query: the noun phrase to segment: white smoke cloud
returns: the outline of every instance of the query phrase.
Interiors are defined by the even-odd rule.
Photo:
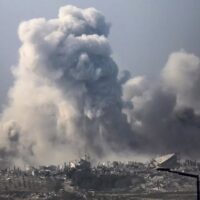
[[[162,73],[162,74],[166,88],[176,94],[177,98],[177,107],[190,107],[194,109],[198,114],[200,110],[200,101],[199,103],[200,95],[200,88],[199,90],[200,82],[200,58],[192,54],[189,54],[183,51],[182,52],[178,52],[171,54],[167,63]]]
[[[48,20],[43,18],[22,22],[19,28],[19,37],[22,43],[19,53],[19,61],[13,72],[15,79],[14,85],[9,92],[9,102],[1,115],[0,126],[0,156],[18,165],[23,163],[38,164],[60,163],[66,160],[77,158],[87,151],[92,156],[100,158],[116,158],[117,153],[128,155],[153,154],[177,151],[190,156],[198,156],[200,151],[199,141],[200,117],[200,106],[199,101],[200,89],[200,59],[196,56],[182,51],[171,54],[167,63],[158,79],[153,81],[144,76],[140,76],[131,78],[130,72],[126,71],[118,75],[118,68],[112,58],[112,52],[107,38],[110,26],[100,12],[93,8],[81,9],[71,6],[61,7],[57,18]]]
[[[1,122],[1,153],[13,160],[17,164],[25,162],[36,164],[61,162],[65,160],[80,156],[87,150],[92,154],[100,156],[111,149],[115,147],[117,142],[121,135],[122,127],[129,125],[126,122],[125,117],[121,112],[121,87],[117,79],[118,69],[111,57],[111,49],[107,39],[110,25],[105,20],[104,16],[98,11],[93,8],[85,9],[80,9],[73,6],[60,7],[58,18],[47,20],[43,18],[39,19],[35,19],[21,23],[19,29],[19,35],[22,45],[19,51],[20,57],[18,66],[14,70],[15,82],[13,87],[9,93],[9,100],[8,107],[3,111]],[[116,115],[114,118],[112,114]],[[117,124],[116,128],[113,127]]]

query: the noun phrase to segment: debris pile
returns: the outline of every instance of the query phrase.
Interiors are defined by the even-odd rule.
[[[151,162],[147,163],[141,163],[132,161],[125,163],[116,161],[112,162],[104,163],[93,166],[89,159],[83,158],[78,161],[74,162],[65,163],[59,166],[49,165],[51,166],[37,166],[39,167],[28,166],[23,169],[15,167],[2,169],[0,171],[0,195],[1,199],[16,199],[18,198],[29,199],[91,199],[95,198],[98,199],[98,195],[105,194],[116,194],[143,195],[180,193],[195,194],[195,181],[192,179],[165,172],[158,172]],[[200,163],[196,161],[185,160],[176,165],[176,170],[198,174],[200,171]],[[153,159],[156,160],[162,160],[162,167],[164,162],[168,163],[166,158],[174,160],[173,155],[163,157],[163,159]]]

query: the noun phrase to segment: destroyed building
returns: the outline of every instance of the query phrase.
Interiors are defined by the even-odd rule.
[[[153,200],[153,196],[173,194],[178,194],[182,197],[186,194],[187,199],[192,199],[195,194],[195,181],[189,178],[167,173],[159,172],[149,164],[151,164],[132,161],[126,162],[122,162],[116,161],[93,166],[89,160],[83,158],[78,161],[66,163],[61,166],[56,166],[52,165],[35,167],[31,166],[21,169],[17,167],[12,167],[0,170],[0,199],[15,199],[16,196],[22,197],[27,200],[38,199],[42,200],[47,199],[92,199],[110,199],[110,198],[114,199],[119,197],[122,199],[129,199],[144,196],[147,200],[150,195]],[[200,164],[198,161],[184,160],[177,165],[177,170],[192,172],[198,174],[200,173]],[[175,154],[170,154],[153,159],[161,166],[165,166],[172,167],[172,164],[176,164],[178,160]],[[185,198],[175,198],[178,199],[183,199]]]
[[[179,163],[179,158],[178,154],[174,153],[170,154],[164,155],[157,157],[151,161],[152,166],[157,167],[172,168],[177,167]]]

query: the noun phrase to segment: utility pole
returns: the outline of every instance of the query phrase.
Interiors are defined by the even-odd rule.
[[[183,176],[194,178],[196,179],[196,186],[197,196],[197,200],[200,200],[200,196],[199,185],[199,175],[188,173],[183,172],[174,170],[172,170],[169,168],[158,168],[155,170],[162,171],[163,171],[176,174]]]

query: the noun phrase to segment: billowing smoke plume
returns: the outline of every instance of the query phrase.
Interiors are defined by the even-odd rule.
[[[20,57],[18,66],[14,70],[15,82],[13,87],[9,93],[9,105],[4,111],[1,121],[1,134],[0,142],[1,154],[17,163],[25,162],[30,163],[51,163],[60,162],[65,160],[83,155],[85,151],[96,156],[103,156],[107,152],[120,150],[119,146],[123,147],[131,146],[133,143],[131,138],[133,133],[130,130],[125,114],[122,115],[121,86],[117,79],[118,69],[115,63],[111,57],[111,50],[107,38],[109,31],[109,25],[102,14],[93,8],[83,10],[72,6],[66,6],[59,10],[58,18],[47,20],[43,18],[35,19],[21,23],[19,30],[19,35],[22,45],[19,51]]]
[[[1,115],[0,128],[0,156],[16,164],[26,163],[35,164],[57,163],[76,158],[88,151],[92,157],[102,157],[116,153],[127,152],[138,152],[146,154],[166,153],[176,151],[189,155],[199,156],[200,148],[200,59],[194,55],[183,52],[174,53],[170,56],[166,65],[157,81],[152,81],[145,77],[136,77],[132,78],[129,72],[124,72],[118,76],[118,68],[111,56],[111,49],[108,42],[109,26],[102,14],[93,8],[81,9],[71,6],[60,8],[58,18],[47,20],[43,18],[35,19],[21,23],[19,30],[19,35],[22,45],[19,51],[19,63],[13,70],[15,80],[14,85],[9,92],[9,103]]]
[[[196,157],[200,155],[200,77],[200,59],[194,55],[181,51],[171,54],[166,65],[161,73],[159,79],[155,81],[149,80],[145,77],[135,77],[127,81],[124,85],[124,90],[123,99],[129,101],[134,105],[133,109],[124,109],[124,112],[128,115],[128,120],[132,127],[142,138],[141,150],[145,152],[158,153],[179,152],[187,156]]]

